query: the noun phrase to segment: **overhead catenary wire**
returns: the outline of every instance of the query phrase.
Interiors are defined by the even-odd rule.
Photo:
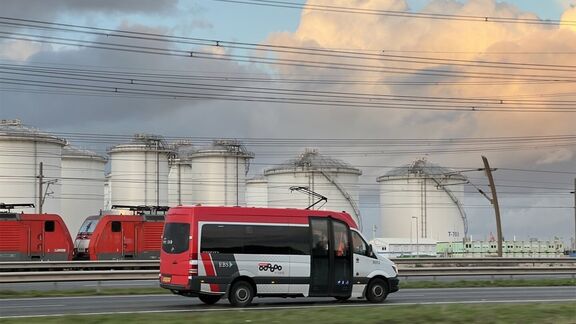
[[[565,100],[546,101],[542,100],[536,101],[510,98],[502,99],[492,98],[492,105],[483,102],[484,98],[461,98],[460,105],[454,106],[456,98],[438,98],[438,104],[430,103],[430,98],[404,97],[387,98],[380,95],[357,93],[342,94],[335,92],[310,92],[281,88],[247,87],[217,84],[205,85],[192,85],[197,92],[181,89],[189,89],[191,85],[184,85],[180,82],[161,80],[137,80],[140,84],[134,85],[135,80],[130,80],[130,87],[115,86],[116,84],[129,81],[109,74],[106,79],[101,72],[93,71],[89,79],[81,79],[85,84],[73,84],[65,82],[51,82],[37,78],[53,78],[49,71],[37,69],[11,73],[25,74],[25,78],[4,78],[3,83],[11,85],[19,91],[30,91],[34,93],[48,93],[53,92],[80,95],[90,95],[117,96],[187,100],[197,100],[201,99],[294,104],[321,107],[341,107],[365,109],[398,109],[444,111],[458,111],[481,112],[485,111],[512,112],[575,112],[573,101]],[[336,52],[319,49],[313,49],[197,39],[90,27],[5,18],[3,19],[24,21],[34,28],[41,28],[36,25],[52,28],[67,28],[74,32],[107,33],[106,37],[134,37],[138,39],[146,37],[154,41],[188,41],[192,40],[213,43],[218,47],[227,46],[250,46],[263,50],[318,55],[340,56],[345,59],[354,58],[349,55],[364,55],[357,58],[370,59],[362,53],[346,52]],[[193,52],[185,50],[81,40],[71,40],[82,44],[92,44],[105,45],[106,49],[128,48],[132,46],[132,50],[179,52],[188,56],[191,52],[196,59],[205,55],[212,59],[228,59],[253,60],[254,56]],[[533,82],[551,81],[558,82],[575,82],[568,76],[550,76],[538,74],[528,74],[514,75],[489,72],[465,71],[466,77],[498,79]],[[442,64],[472,64],[468,68],[476,68],[485,64],[490,68],[501,65],[510,68],[546,70],[572,71],[576,66],[504,62],[496,62],[453,60]],[[281,60],[274,58],[259,57],[256,63],[284,64],[309,67],[361,70],[377,67],[369,65],[340,63],[336,64],[304,60]],[[427,68],[425,74],[431,76],[464,76],[463,71],[434,71]],[[3,32],[11,37],[15,35],[44,38],[54,40],[70,40],[66,38],[8,32]],[[422,70],[400,67],[386,67],[384,72],[398,72],[412,70],[419,74]],[[437,58],[407,57],[410,63],[432,60],[437,64]],[[68,71],[65,78],[60,71],[59,78],[77,82],[80,76],[73,76],[73,72]],[[381,54],[373,59],[381,60]],[[101,84],[111,83],[110,87]],[[397,101],[393,105],[389,100]],[[233,94],[226,90],[234,90]],[[421,102],[418,106],[413,102]]]
[[[528,69],[558,71],[568,71],[576,69],[574,65],[542,64],[522,62],[511,62],[453,59],[433,57],[418,57],[402,55],[388,55],[383,53],[373,54],[363,52],[359,50],[338,50],[319,48],[310,48],[282,45],[262,44],[233,41],[177,36],[159,34],[116,29],[111,29],[69,24],[64,24],[52,22],[5,17],[0,17],[0,25],[5,25],[23,28],[46,29],[65,32],[82,33],[109,38],[124,38],[145,41],[163,42],[179,44],[236,49],[264,51],[275,53],[301,54],[349,59],[360,58],[364,60],[393,61],[408,63],[431,63],[449,65],[453,64],[476,68],[481,66],[520,69],[524,70]],[[189,56],[194,54],[203,55],[221,55],[216,53],[206,53],[199,51],[192,52],[185,50],[131,45],[123,43],[111,43],[82,40],[12,32],[3,32],[3,34],[36,37],[66,41],[77,41],[81,43],[90,43],[104,45],[110,45],[127,48],[131,46],[135,49],[181,53]]]
[[[414,12],[393,10],[371,9],[348,7],[332,5],[312,4],[287,1],[271,0],[213,0],[211,1],[230,3],[292,9],[318,11],[334,13],[340,13],[370,15],[409,18],[416,18],[437,20],[446,21],[444,20],[463,21],[485,23],[527,24],[542,25],[563,25],[572,26],[576,25],[576,21],[568,20],[562,20],[530,18],[469,15],[453,14],[429,12]]]

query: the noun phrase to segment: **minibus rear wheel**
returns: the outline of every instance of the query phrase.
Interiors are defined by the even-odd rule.
[[[208,305],[212,305],[218,302],[221,298],[221,296],[219,295],[208,295],[202,294],[197,297],[202,301],[202,302]]]
[[[388,286],[386,282],[382,279],[378,278],[374,278],[369,282],[366,293],[366,297],[369,302],[374,303],[379,303],[383,302],[386,298],[388,294]]]
[[[249,305],[254,297],[254,289],[251,284],[244,280],[240,280],[233,284],[229,292],[228,297],[229,301],[233,306],[238,307],[244,307]]]

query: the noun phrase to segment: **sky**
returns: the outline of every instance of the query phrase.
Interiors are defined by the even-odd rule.
[[[144,132],[174,137],[262,139],[341,139],[341,146],[312,145],[324,153],[362,168],[360,204],[366,228],[378,223],[378,189],[375,179],[389,170],[423,157],[434,163],[458,169],[482,168],[480,155],[486,155],[496,169],[495,178],[502,192],[500,199],[505,237],[552,239],[557,236],[567,240],[574,235],[573,187],[576,174],[576,145],[574,141],[576,113],[562,110],[576,103],[572,77],[576,52],[576,12],[574,1],[416,0],[325,0],[289,1],[310,6],[321,5],[368,11],[416,13],[405,17],[260,6],[209,0],[39,1],[3,0],[1,17],[194,38],[195,42],[164,42],[30,27],[29,21],[17,26],[0,24],[0,64],[12,67],[57,68],[115,71],[125,77],[132,73],[162,74],[163,80],[175,75],[211,78],[207,83],[225,90],[206,90],[202,96],[181,98],[141,94],[129,96],[112,93],[88,93],[84,90],[45,88],[58,82],[115,88],[109,80],[88,83],[79,76],[66,80],[60,75],[37,77],[1,71],[0,119],[18,118],[28,125],[52,132],[127,135]],[[470,234],[477,238],[487,238],[495,229],[491,205],[471,187],[467,187],[465,204],[470,220]],[[291,146],[257,145],[247,147],[256,153],[250,176],[302,152],[307,145],[295,140]],[[65,45],[66,40],[140,46],[137,52]],[[286,96],[286,92],[307,103],[253,101],[254,97]],[[485,188],[487,180],[481,172],[466,173],[471,181]],[[458,149],[462,139],[485,139],[487,143]],[[231,85],[253,91],[241,94],[244,100],[215,100],[239,94]],[[367,146],[366,140],[400,140],[398,148],[388,142],[379,146]],[[103,153],[105,143],[72,142]],[[46,82],[40,87],[13,83],[23,79]],[[498,108],[503,106],[522,111],[484,111],[487,106]],[[320,102],[346,95],[344,104]],[[332,56],[311,54],[310,49],[331,51]],[[200,39],[232,42],[223,47]],[[257,45],[277,46],[274,51],[261,51]],[[436,107],[456,107],[461,110],[413,109]],[[380,96],[395,96],[380,106]],[[142,54],[142,47],[162,49]],[[159,90],[153,85],[142,88],[144,92]],[[266,94],[271,87],[283,93]],[[540,112],[526,112],[526,108],[537,107]],[[552,24],[534,23],[538,18]],[[495,138],[509,139],[500,145]],[[306,48],[306,55],[293,51]],[[509,22],[496,22],[497,18],[506,18]],[[477,18],[489,17],[489,23]]]

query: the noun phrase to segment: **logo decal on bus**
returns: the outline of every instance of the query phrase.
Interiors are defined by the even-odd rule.
[[[259,268],[259,271],[266,271],[275,272],[276,270],[280,271],[282,270],[282,266],[277,264],[272,265],[271,263],[260,263],[258,264]]]
[[[218,261],[218,263],[217,263],[219,268],[232,268],[234,265],[235,264],[231,261]]]

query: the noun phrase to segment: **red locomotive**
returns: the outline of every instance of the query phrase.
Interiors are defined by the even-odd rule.
[[[17,208],[34,207],[34,204],[10,204],[0,203],[0,210],[5,210],[0,213],[0,261],[67,261],[72,260],[73,246],[70,234],[65,224],[59,215],[53,214],[38,214],[16,213],[11,212],[12,209]]]
[[[168,208],[163,206],[126,206],[114,205],[112,209],[127,209],[132,211],[133,215],[120,215],[111,213],[87,217],[81,226],[74,242],[74,260],[106,260],[129,259],[141,260],[152,259],[159,259],[161,244],[161,239],[164,223],[164,215]]]

